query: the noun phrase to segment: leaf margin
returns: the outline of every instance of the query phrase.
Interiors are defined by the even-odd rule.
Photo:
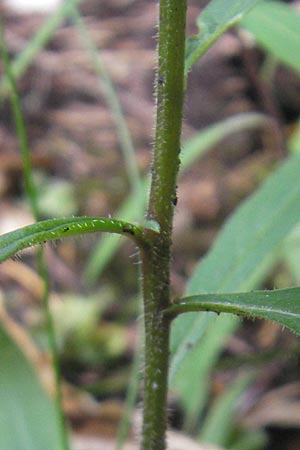
[[[209,293],[205,294],[201,293],[189,296],[183,297],[179,300],[174,302],[172,306],[164,310],[164,314],[174,316],[183,313],[187,313],[199,311],[214,312],[218,314],[223,313],[228,313],[243,317],[255,318],[269,320],[279,323],[300,336],[300,287],[292,287],[290,288],[271,290],[260,290],[245,292],[219,293]],[[298,302],[292,307],[280,308],[281,301],[290,302],[293,297]],[[292,319],[298,319],[298,326],[292,322]],[[277,307],[270,305],[271,302],[276,303]]]
[[[156,224],[149,224],[148,228],[128,222],[104,217],[84,217],[55,218],[36,222],[32,224],[1,235],[0,236],[0,263],[3,262],[26,248],[41,244],[43,244],[48,241],[57,240],[66,237],[102,231],[103,232],[114,233],[124,235],[132,239],[139,245],[144,245],[147,240],[147,232],[157,233],[158,231]]]

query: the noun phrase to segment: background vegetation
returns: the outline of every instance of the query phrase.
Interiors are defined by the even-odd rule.
[[[187,93],[182,167],[175,221],[172,274],[174,295],[194,294],[200,282],[203,292],[251,290],[258,287],[279,288],[299,284],[299,160],[298,125],[299,103],[299,15],[289,6],[274,2],[262,2],[242,20],[240,27],[223,36],[191,72]],[[12,73],[17,78],[30,146],[34,180],[23,145],[23,163],[19,156],[13,114],[9,108],[7,82],[2,79],[1,169],[2,173],[1,225],[4,232],[32,222],[36,218],[63,217],[70,215],[114,216],[126,220],[139,220],[143,215],[149,163],[152,120],[152,90],[154,59],[153,29],[156,18],[156,4],[136,1],[122,4],[81,2],[81,18],[74,10],[63,5],[50,20],[35,16],[21,17],[6,10],[2,12],[8,50],[13,60]],[[188,314],[184,326],[175,323],[172,345],[174,356],[170,376],[173,416],[170,420],[176,425],[201,439],[228,449],[298,448],[298,340],[271,323],[244,321],[243,328],[230,316],[222,316],[212,322],[209,316],[197,315],[197,325]],[[74,445],[82,446],[82,435],[99,440],[104,430],[112,436],[122,411],[127,384],[131,379],[129,399],[133,405],[138,378],[138,353],[132,371],[130,365],[137,342],[136,319],[139,313],[136,277],[138,260],[132,245],[108,238],[88,238],[60,242],[55,248],[45,246],[51,283],[50,300],[63,376],[72,386],[65,384],[65,410],[76,437]],[[48,352],[52,323],[50,314],[46,315],[48,333],[45,332],[45,313],[38,299],[47,300],[48,288],[37,274],[45,269],[41,257],[37,268],[31,251],[22,253],[20,260],[7,262],[1,266],[2,291],[1,328],[1,403],[8,406],[1,413],[3,448],[54,448],[57,430],[54,408],[38,382],[32,383],[34,377],[42,377],[50,393]],[[263,187],[227,222],[213,250],[198,268],[197,262],[207,251],[225,217],[258,186]],[[189,4],[189,33],[196,33],[195,22],[200,6]],[[230,22],[223,9],[212,38],[221,33]],[[24,181],[31,200],[31,212],[24,194]],[[248,32],[253,33],[260,47],[256,49]],[[239,236],[239,245],[233,244],[232,236]],[[192,59],[195,38],[191,41],[190,54]],[[126,114],[127,128],[118,100]],[[264,185],[264,179],[279,168]],[[19,137],[23,130],[19,117]],[[279,161],[289,159],[281,168]],[[82,391],[93,395],[95,402]],[[24,166],[25,178],[20,176]],[[187,287],[186,280],[193,273]]]

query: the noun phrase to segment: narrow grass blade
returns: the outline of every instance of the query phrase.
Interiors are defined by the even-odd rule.
[[[137,241],[143,240],[144,228],[132,224],[127,222],[107,218],[85,217],[73,217],[62,219],[53,219],[42,221],[36,223],[2,235],[0,235],[0,263],[13,256],[17,253],[26,248],[45,243],[47,241],[60,239],[66,237],[102,231],[113,233],[122,234],[127,236]]]
[[[241,21],[241,26],[252,33],[258,44],[269,52],[279,61],[287,65],[299,73],[300,69],[300,12],[289,5],[276,1],[262,1]]]
[[[229,313],[244,317],[256,318],[270,320],[278,323],[296,333],[300,335],[300,288],[290,288],[288,289],[255,291],[238,293],[202,294],[184,297],[166,310],[166,313],[177,314],[185,312],[200,311],[213,311],[217,313]]]
[[[19,96],[5,42],[3,26],[0,19],[0,32],[1,48],[5,72],[10,90],[12,106],[22,159],[24,181],[25,185],[25,189],[35,220],[40,219],[40,213],[37,198],[37,192],[33,178],[30,151],[27,134]],[[46,323],[46,329],[50,351],[52,358],[55,383],[55,398],[56,416],[60,434],[60,440],[61,450],[69,450],[68,436],[62,402],[61,377],[58,354],[56,343],[54,326],[49,305],[49,279],[42,247],[36,253],[39,273],[43,282],[43,290],[42,299]]]
[[[65,0],[57,10],[55,14],[49,18],[46,19],[44,23],[39,29],[35,35],[21,53],[19,53],[12,65],[13,78],[17,79],[24,73],[38,53],[44,48],[64,19],[69,16],[72,10],[73,4],[77,5],[81,0]],[[8,94],[8,86],[7,79],[4,79],[0,84],[0,96],[3,97]]]
[[[178,352],[172,355],[169,378],[171,390],[176,393],[185,411],[185,417],[184,424],[186,431],[195,432],[199,419],[200,414],[203,410],[207,401],[210,390],[211,370],[216,364],[221,350],[227,340],[232,334],[236,326],[237,320],[233,320],[233,317],[227,314],[217,318],[220,320],[213,320],[216,314],[208,313],[202,316],[202,321],[195,321],[195,316],[199,319],[200,313],[189,313],[181,316],[175,321],[178,331],[178,321],[180,320],[182,325],[187,327],[181,330],[185,336],[178,348]],[[190,316],[191,321],[185,322],[181,319],[187,319]]]
[[[78,8],[74,6],[72,16],[72,18],[80,33],[84,44],[89,55],[92,64],[97,75],[103,82],[103,89],[107,104],[112,114],[116,129],[127,172],[129,182],[132,186],[132,190],[135,197],[141,201],[142,191],[142,181],[140,176],[134,147],[131,135],[125,119],[123,111],[116,92],[114,84],[110,76],[109,72],[101,55],[101,51],[95,45],[89,31],[79,13]]]
[[[191,67],[214,43],[226,30],[241,20],[243,16],[253,8],[259,0],[211,0],[197,19],[197,25],[199,30],[198,34],[188,38],[186,44],[185,71],[186,76]]]
[[[38,220],[39,216],[37,202],[37,195],[33,180],[32,169],[29,145],[26,130],[24,118],[22,113],[21,104],[14,78],[11,64],[9,58],[4,36],[4,31],[1,19],[0,21],[0,47],[5,73],[10,91],[11,102],[17,134],[18,137],[20,150],[22,158],[23,172],[26,192],[33,213],[36,220]]]
[[[6,331],[0,322],[0,346],[1,350],[0,367],[0,450],[55,450],[59,448],[59,439],[54,408],[53,404],[44,391],[36,374],[31,364],[25,357],[16,344]]]
[[[213,403],[203,424],[199,436],[200,442],[207,443],[229,447],[229,441],[234,429],[235,422],[234,418],[235,414],[235,406],[238,399],[253,379],[253,373],[248,374],[237,377]]]
[[[285,239],[283,243],[280,247],[280,258],[284,265],[287,269],[289,273],[291,280],[291,284],[300,285],[300,273],[299,269],[300,265],[300,222],[293,230],[291,234]]]
[[[273,125],[272,119],[263,114],[254,112],[242,113],[225,119],[210,126],[198,132],[184,143],[183,144],[181,159],[181,169],[180,174],[185,173],[197,159],[204,155],[208,151],[219,143],[224,139],[232,134],[265,127],[272,127]]]
[[[135,348],[134,358],[132,364],[131,373],[127,389],[126,398],[124,404],[124,409],[118,429],[117,434],[115,441],[115,445],[114,450],[122,450],[128,437],[130,431],[133,413],[135,408],[139,390],[139,386],[141,379],[141,370],[140,370],[142,363],[143,348],[144,324],[142,320],[139,320],[137,324],[138,326],[138,331],[137,335],[138,339],[137,344]],[[142,317],[142,299],[140,298],[138,302],[139,307],[138,309]]]
[[[287,141],[287,147],[290,153],[294,154],[295,153],[299,154],[300,152],[300,122],[299,117],[296,123],[295,123],[292,131]]]

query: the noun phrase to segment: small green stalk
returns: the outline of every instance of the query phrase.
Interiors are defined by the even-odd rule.
[[[184,59],[186,8],[186,0],[161,0],[159,15],[158,68],[156,84],[157,94],[156,129],[150,198],[148,208],[148,219],[157,221],[160,226],[160,233],[151,233],[149,245],[143,248],[142,258],[145,334],[144,420],[143,425],[142,450],[166,450],[165,437],[167,425],[167,392],[170,322],[169,318],[163,316],[162,312],[170,303],[170,248],[174,205],[176,201],[176,181],[180,162],[179,157],[182,114],[184,91]]]
[[[14,116],[19,143],[22,159],[25,188],[34,217],[36,221],[40,219],[40,214],[38,204],[37,190],[34,183],[32,169],[28,139],[19,96],[8,54],[5,42],[3,25],[0,18],[0,48],[4,65],[5,73],[10,90],[12,107]],[[43,283],[43,288],[42,301],[46,320],[47,334],[50,351],[52,358],[52,362],[54,374],[55,394],[55,403],[57,423],[61,448],[63,450],[70,450],[69,444],[67,427],[63,407],[61,376],[61,372],[59,364],[59,358],[55,335],[55,328],[50,309],[49,298],[49,278],[44,257],[43,249],[39,248],[37,252],[37,259],[38,271]]]

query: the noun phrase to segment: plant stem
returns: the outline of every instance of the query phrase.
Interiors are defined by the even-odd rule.
[[[173,213],[176,196],[176,181],[179,168],[180,139],[184,90],[184,60],[186,5],[186,0],[161,0],[159,14],[158,69],[156,84],[157,95],[156,128],[150,197],[148,209],[148,219],[157,221],[160,226],[160,234],[151,234],[151,244],[143,249],[142,256],[145,333],[145,370],[144,393],[144,412],[142,450],[165,450],[165,436],[167,424],[167,390],[170,320],[161,313],[170,303],[170,253]]]
[[[43,249],[37,249],[37,256],[38,270],[43,282],[43,289],[42,302],[44,311],[49,349],[51,353],[55,392],[54,393],[54,401],[55,407],[59,441],[61,450],[70,450],[67,425],[63,407],[62,377],[61,372],[59,358],[59,354],[57,346],[56,337],[55,326],[50,307],[50,287],[49,276],[45,261]]]

